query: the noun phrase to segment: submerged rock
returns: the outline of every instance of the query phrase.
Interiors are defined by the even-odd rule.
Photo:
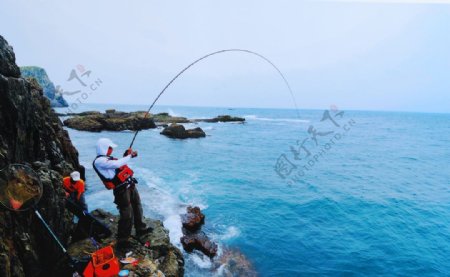
[[[43,68],[35,66],[24,66],[20,68],[22,77],[27,78],[32,78],[36,79],[40,86],[43,88],[44,96],[48,98],[52,107],[68,107],[68,103],[63,97],[56,89],[54,85],[50,80],[46,72]]]
[[[252,264],[247,258],[247,257],[238,250],[234,249],[225,248],[222,253],[220,257],[214,261],[214,267],[220,271],[220,276],[229,277],[239,276],[254,277],[258,276],[258,275],[254,268]]]
[[[150,118],[145,116],[145,112],[136,112],[128,113],[111,110],[107,110],[106,113],[87,112],[64,120],[64,125],[70,128],[85,131],[97,132],[104,131],[115,131],[132,130],[132,131],[156,128],[154,121]]]
[[[205,137],[206,135],[204,131],[199,127],[192,129],[190,129],[186,130],[183,125],[172,123],[172,124],[162,130],[161,134],[171,138],[185,139],[188,138],[196,138]]]

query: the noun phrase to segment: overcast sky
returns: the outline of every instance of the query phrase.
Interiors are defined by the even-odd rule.
[[[14,48],[18,65],[37,65],[45,68],[53,82],[65,91],[72,92],[78,90],[89,92],[89,85],[99,77],[103,83],[84,101],[91,103],[149,104],[170,79],[190,62],[210,52],[228,48],[240,48],[255,51],[272,60],[285,75],[291,85],[300,108],[323,108],[333,104],[345,109],[450,112],[450,1],[365,0],[307,1],[292,0],[254,1],[232,0],[218,1],[44,1],[2,0],[0,6],[0,32]],[[204,61],[188,71],[163,96],[158,104],[240,107],[293,107],[289,92],[275,70],[257,57],[240,53],[227,53]],[[80,77],[83,69],[77,64],[92,72],[80,78],[87,86],[75,80],[67,81],[72,69],[76,69]],[[70,102],[81,95],[65,96]]]

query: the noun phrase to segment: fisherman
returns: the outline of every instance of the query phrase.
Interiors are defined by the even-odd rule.
[[[136,236],[140,237],[152,231],[152,228],[146,226],[143,220],[143,212],[140,197],[136,187],[137,181],[133,176],[133,171],[127,165],[131,158],[137,157],[137,152],[130,149],[126,150],[123,158],[117,159],[111,156],[114,148],[118,147],[109,138],[100,138],[97,142],[96,148],[97,150],[97,156],[93,162],[93,168],[102,181],[105,186],[108,190],[113,189],[114,197],[114,202],[119,210],[120,218],[118,223],[117,246],[120,249],[126,249],[130,248],[129,237],[130,239],[133,223],[136,231]]]
[[[63,187],[66,193],[66,196],[85,211],[87,212],[88,210],[84,195],[85,189],[85,185],[84,181],[80,178],[80,173],[77,171],[75,171],[70,174],[70,176],[63,178]]]

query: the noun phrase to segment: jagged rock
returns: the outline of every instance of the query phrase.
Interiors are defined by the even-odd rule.
[[[182,244],[184,249],[188,252],[192,252],[194,250],[199,250],[204,254],[212,259],[215,255],[216,256],[218,248],[216,244],[210,240],[204,232],[200,231],[200,232],[189,234],[185,234],[180,240]]]
[[[127,269],[133,272],[134,276],[149,276],[156,275],[160,272],[167,276],[183,276],[184,270],[184,260],[179,249],[175,247],[170,243],[168,230],[164,228],[162,222],[158,220],[145,219],[146,224],[153,228],[153,232],[140,238],[135,238],[130,240],[131,246],[132,256],[140,261],[136,266],[130,265],[122,265],[122,269]],[[111,237],[101,242],[101,247],[115,244],[115,239],[117,232],[117,224],[119,217],[99,209],[90,213],[100,220],[105,224],[109,225],[113,233]],[[88,238],[70,245],[68,249],[69,254],[74,258],[80,260],[87,256],[86,253],[91,253],[95,251],[93,244]],[[119,259],[124,258],[125,253],[115,250],[115,254]],[[144,245],[148,242],[148,247]]]
[[[43,88],[44,96],[49,99],[52,107],[68,107],[68,103],[63,97],[56,89],[54,85],[50,80],[46,72],[43,68],[35,66],[24,66],[20,68],[21,76],[25,78],[36,79],[40,86]]]
[[[7,41],[1,36],[0,37],[0,74],[6,77],[12,77],[16,78],[20,77],[20,71],[18,66],[16,65],[15,60],[15,54],[13,50],[13,47],[9,45]]]
[[[204,131],[199,127],[192,129],[190,129],[186,130],[183,125],[172,123],[172,124],[162,130],[161,134],[171,138],[185,139],[188,138],[196,138],[205,137],[206,135]]]
[[[183,226],[182,230],[184,235],[180,240],[185,251],[190,252],[194,250],[198,250],[202,252],[209,257],[213,258],[217,253],[218,246],[208,238],[204,232],[200,231],[200,227],[204,224],[205,216],[201,211],[199,207],[194,207],[188,206],[186,215],[182,215],[182,222]]]
[[[152,118],[145,117],[145,112],[136,112],[128,113],[111,110],[107,110],[105,114],[90,112],[87,114],[75,116],[64,120],[64,125],[70,128],[85,131],[98,132],[106,130],[106,131],[141,130],[153,128],[157,128]]]
[[[224,122],[244,122],[245,120],[245,118],[231,116],[229,115],[220,115],[216,117],[211,119],[196,119],[192,121],[199,122],[207,122],[211,123]]]
[[[0,35],[0,170],[13,163],[22,163],[30,165],[36,172],[40,178],[43,189],[42,196],[37,206],[42,216],[56,235],[64,245],[68,243],[73,225],[73,216],[65,209],[65,194],[61,183],[63,176],[67,176],[72,170],[79,170],[84,180],[84,169],[79,163],[78,154],[61,122],[50,106],[49,100],[42,95],[42,88],[35,82],[30,82],[20,76],[11,47],[6,42]],[[67,258],[36,217],[33,211],[13,212],[0,207],[0,276],[73,276],[58,273],[62,268],[67,267]],[[168,276],[183,276],[183,259],[179,250],[170,244],[167,231],[162,226],[162,222],[149,220],[149,224],[153,224],[155,231],[147,239],[151,242],[149,251],[143,251],[156,257],[157,267]],[[101,212],[94,214],[101,218]],[[102,217],[109,220],[109,215]],[[116,226],[117,219],[112,226]],[[149,276],[144,274],[139,276]]]
[[[182,226],[189,231],[192,232],[198,231],[204,223],[205,216],[204,215],[201,211],[199,207],[193,207],[189,206],[188,208],[187,206],[187,213],[181,216],[182,222]]]
[[[15,63],[15,58],[11,48],[0,35],[0,170],[12,163],[22,163],[31,165],[40,177],[43,187],[43,195],[37,207],[49,225],[63,243],[67,243],[72,225],[72,216],[65,210],[64,193],[61,184],[62,176],[66,176],[73,170],[83,171],[78,160],[78,152],[73,146],[59,119],[50,108],[49,100],[42,96],[42,89],[34,83],[20,77],[19,69]],[[0,276],[54,276],[52,272],[54,265],[62,256],[61,251],[42,226],[32,211],[18,212],[12,212],[0,207]]]

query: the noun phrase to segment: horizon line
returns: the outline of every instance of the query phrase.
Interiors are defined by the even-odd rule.
[[[291,110],[295,111],[297,109],[294,107],[253,107],[231,106],[219,106],[197,105],[191,105],[169,104],[156,104],[155,107],[161,106],[164,107],[178,107],[201,108],[216,108],[239,109],[266,109],[287,110]],[[441,114],[450,114],[450,111],[427,111],[405,110],[392,110],[388,109],[384,110],[374,109],[352,108],[345,108],[341,110],[348,111],[373,112],[390,112],[413,113]],[[82,104],[74,102],[68,102],[69,107],[53,107],[51,108],[66,109],[70,108],[70,104],[75,103],[79,105],[103,105],[126,106],[144,106],[147,104],[134,104],[112,103],[82,103]],[[326,107],[322,108],[303,108],[299,107],[298,109],[299,111],[304,110],[322,110],[329,107],[335,104],[331,104]]]

